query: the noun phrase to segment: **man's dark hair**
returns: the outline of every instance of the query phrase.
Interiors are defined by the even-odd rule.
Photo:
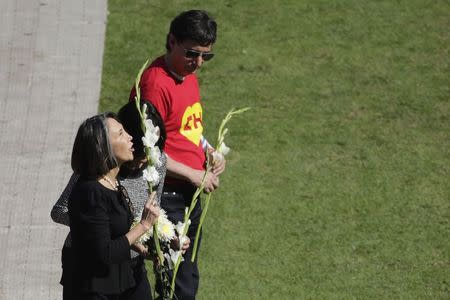
[[[80,174],[82,178],[96,179],[105,174],[118,165],[115,157],[112,151],[108,135],[108,130],[106,122],[106,118],[112,118],[118,121],[118,120],[115,114],[111,112],[106,112],[87,119],[80,126],[77,133],[73,147],[71,161],[71,165],[74,172]]]
[[[217,25],[215,21],[206,11],[200,10],[189,10],[180,14],[172,20],[166,42],[166,48],[169,52],[171,50],[168,42],[170,34],[173,34],[177,41],[178,42],[183,42],[186,40],[191,40],[202,46],[208,46],[214,44],[216,40],[216,35]]]
[[[128,103],[121,107],[118,113],[118,117],[126,132],[132,136],[132,139],[134,151],[134,161],[124,163],[121,168],[120,173],[120,177],[126,177],[135,171],[136,160],[139,160],[145,158],[144,146],[142,140],[144,133],[141,126],[141,118],[137,109],[135,101],[129,101]],[[164,124],[159,113],[153,105],[148,100],[141,100],[141,109],[142,111],[145,102],[147,109],[147,119],[151,120],[154,126],[158,126],[160,130],[160,137],[156,144],[159,149],[163,151],[166,139],[166,133]]]

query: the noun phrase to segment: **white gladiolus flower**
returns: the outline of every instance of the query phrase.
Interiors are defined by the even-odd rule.
[[[183,234],[184,225],[185,224],[179,221],[175,226],[175,228],[176,232],[180,235]]]
[[[171,271],[174,267],[174,265],[170,257],[169,253],[164,253],[163,255],[165,259],[166,262],[167,260],[168,267]]]
[[[150,119],[146,119],[144,123],[145,125],[145,133],[143,138],[142,136],[142,139],[144,146],[149,147],[154,147],[158,140],[159,140],[160,134],[160,130],[158,126],[154,126],[152,121]]]
[[[190,239],[185,235],[181,236],[179,238],[179,246],[181,250],[182,246]]]
[[[220,145],[218,150],[217,150],[218,152],[224,154],[222,155],[227,155],[229,153],[230,149],[230,148],[226,146],[224,142],[223,141]]]
[[[147,119],[147,104],[145,103],[143,104],[142,113],[142,117],[143,119]]]
[[[161,166],[160,155],[161,157],[161,152],[159,148],[157,147],[151,147],[149,152],[151,161],[153,165],[157,166],[155,167],[159,167]]]
[[[217,151],[213,151],[215,152],[212,152],[213,163],[214,163],[224,160],[224,155],[221,153]]]
[[[180,249],[181,249],[183,245],[188,239],[187,235],[184,234],[185,227],[190,225],[192,220],[188,219],[189,220],[185,223],[183,223],[179,221],[175,227],[176,232],[178,233],[179,245]]]
[[[182,223],[180,220],[177,224],[176,226],[175,224],[175,229],[179,236],[182,236],[184,232],[186,224],[187,223]],[[191,224],[191,220],[189,219],[188,218],[187,224],[189,225]]]
[[[157,134],[159,137],[160,133],[160,130],[158,126],[154,126],[154,125],[152,121],[153,120],[147,119],[146,118],[145,123],[146,131],[151,131],[153,133]]]
[[[169,249],[169,253],[164,253],[164,257],[165,257],[168,264],[169,269],[173,269],[177,262],[179,257],[181,256],[181,262],[185,260],[184,259],[182,256],[182,251],[174,251],[173,249]]]
[[[159,139],[159,134],[156,134],[156,133],[149,130],[146,130],[145,134],[142,138],[142,143],[143,141],[144,146],[149,147],[154,147],[156,143]]]
[[[173,249],[169,249],[169,253],[165,253],[164,255],[167,260],[169,265],[169,269],[173,269],[177,262],[179,257],[181,256],[181,262],[185,260],[184,259],[182,256],[182,251],[174,251]]]
[[[159,182],[159,175],[155,167],[153,166],[149,166],[144,170],[143,171],[143,176],[145,180],[151,183],[153,184],[151,185],[157,185]]]

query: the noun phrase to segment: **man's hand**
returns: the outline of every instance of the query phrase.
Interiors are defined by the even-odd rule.
[[[209,193],[213,191],[219,187],[219,178],[217,175],[210,171],[209,170],[206,174],[205,180],[204,187],[205,192]],[[192,172],[191,182],[197,187],[201,185],[204,174],[204,171],[200,170],[196,170]]]
[[[226,164],[226,160],[224,155],[222,153],[218,152],[212,148],[208,148],[208,158],[211,163],[212,167],[212,172],[217,176],[224,172]]]
[[[200,187],[205,171],[203,170],[199,170],[191,168],[170,158],[170,156],[167,156],[167,172],[168,176],[185,180],[190,182],[196,187]],[[224,163],[218,165],[217,168],[207,172],[205,180],[205,192],[209,193],[213,191],[219,187],[219,179],[218,175],[224,170]]]

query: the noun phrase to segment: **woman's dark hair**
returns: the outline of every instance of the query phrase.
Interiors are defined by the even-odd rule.
[[[137,109],[135,101],[129,101],[128,103],[121,107],[118,113],[118,117],[126,132],[132,136],[132,139],[134,151],[134,161],[125,163],[121,166],[120,176],[125,177],[130,174],[135,167],[135,162],[144,158],[145,158],[144,146],[142,140],[144,133],[141,126],[141,118]],[[161,151],[163,151],[166,139],[166,132],[164,124],[159,113],[153,105],[148,100],[141,100],[141,111],[143,108],[145,102],[147,109],[147,119],[151,120],[154,126],[158,126],[160,130],[160,137],[156,145]]]
[[[106,112],[87,119],[80,125],[74,142],[71,160],[71,165],[74,172],[80,174],[81,177],[92,179],[96,179],[105,174],[118,165],[115,157],[112,151],[108,135],[108,128],[106,122],[107,118],[112,118],[118,121],[118,120],[115,114],[111,112]]]
[[[190,10],[182,13],[173,19],[170,25],[169,33],[166,40],[166,49],[170,52],[169,39],[169,35],[172,33],[178,42],[182,42],[186,40],[191,40],[202,46],[208,46],[214,44],[216,40],[217,23],[215,21],[206,11],[200,10]]]

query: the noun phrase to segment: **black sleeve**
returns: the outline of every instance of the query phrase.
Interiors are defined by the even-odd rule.
[[[111,239],[108,211],[108,202],[102,194],[97,191],[89,191],[82,201],[83,202],[80,206],[80,231],[82,239],[83,247],[86,247],[90,253],[101,262],[105,264],[119,263],[130,259],[130,246],[125,234],[115,239]]]

